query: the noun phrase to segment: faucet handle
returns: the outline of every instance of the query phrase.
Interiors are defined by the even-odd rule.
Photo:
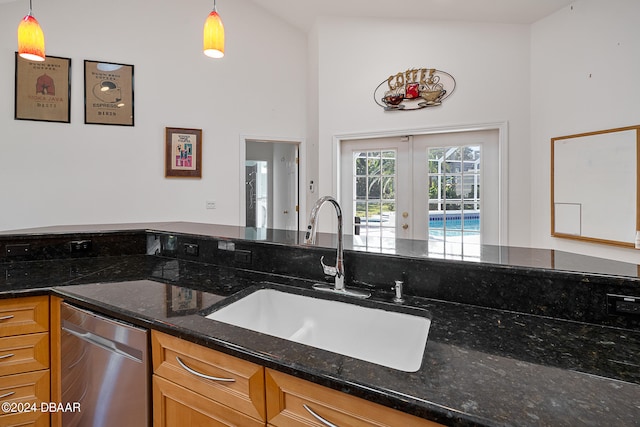
[[[323,255],[320,260],[325,275],[333,276],[334,277],[338,275],[338,271],[336,267],[334,266],[330,266],[326,265],[323,261],[324,257]]]

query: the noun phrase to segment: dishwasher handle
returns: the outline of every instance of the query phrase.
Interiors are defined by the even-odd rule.
[[[142,352],[124,345],[105,338],[91,332],[87,331],[75,324],[74,324],[65,320],[63,322],[62,330],[80,339],[97,346],[107,351],[112,352],[135,361],[138,362],[143,362],[142,357]]]

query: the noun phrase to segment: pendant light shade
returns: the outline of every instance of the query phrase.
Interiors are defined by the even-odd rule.
[[[31,4],[31,0],[30,1],[30,5],[29,14],[22,19],[18,27],[18,54],[25,59],[33,61],[45,61],[45,46],[44,35],[38,22],[32,14]]]
[[[203,34],[203,49],[205,55],[214,58],[222,58],[224,55],[224,41],[225,43],[224,27],[221,19],[217,11],[214,0],[214,8],[208,16],[205,22]]]

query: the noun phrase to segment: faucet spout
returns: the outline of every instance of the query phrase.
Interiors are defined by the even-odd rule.
[[[317,200],[312,209],[310,215],[309,223],[305,239],[305,244],[316,244],[317,222],[318,214],[322,206],[329,201],[335,208],[338,222],[337,230],[338,240],[336,251],[336,263],[335,267],[327,266],[321,257],[321,262],[325,274],[336,277],[336,286],[338,286],[338,280],[342,281],[340,288],[344,288],[344,266],[343,233],[343,221],[342,210],[338,202],[331,196],[323,196]]]
[[[336,266],[329,266],[325,264],[322,256],[320,261],[325,274],[334,277],[334,287],[329,288],[325,285],[314,285],[314,289],[338,292],[364,298],[366,298],[371,294],[367,292],[354,290],[346,290],[344,282],[344,260],[343,229],[343,219],[342,210],[338,202],[331,196],[323,196],[316,201],[311,210],[307,231],[305,237],[305,244],[316,244],[316,239],[318,218],[318,214],[322,206],[329,201],[334,207],[336,212],[338,224],[337,229],[337,234],[338,240],[336,250]]]

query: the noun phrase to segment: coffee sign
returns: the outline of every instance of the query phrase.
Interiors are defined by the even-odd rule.
[[[387,111],[400,110],[414,110],[441,105],[444,100],[449,97],[455,88],[455,79],[448,73],[436,69],[423,68],[419,69],[410,69],[390,76],[378,85],[374,93],[375,102]]]

